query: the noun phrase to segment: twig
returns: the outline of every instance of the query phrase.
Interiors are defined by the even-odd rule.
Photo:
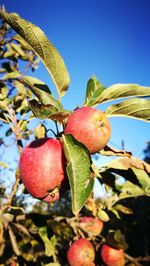
[[[130,261],[133,262],[135,262],[133,263],[137,266],[144,266],[140,263],[138,263],[143,261],[144,263],[144,261],[146,262],[150,261],[150,256],[143,257],[141,256],[137,257],[133,257],[125,253],[125,258]]]

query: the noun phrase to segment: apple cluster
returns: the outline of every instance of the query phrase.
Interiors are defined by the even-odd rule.
[[[88,239],[84,238],[78,238],[80,239],[74,241],[70,246],[67,252],[67,259],[70,266],[95,266],[94,259],[95,261],[95,251],[94,247],[91,242]],[[118,249],[106,244],[103,244],[100,250],[99,255],[100,260],[102,259],[106,266],[124,266],[125,264],[125,257],[124,250],[120,248],[121,249]]]
[[[73,241],[68,249],[67,254],[67,260],[70,266],[96,266],[94,262],[95,261],[96,253],[94,246],[90,240],[88,239],[90,236],[92,240],[94,235],[95,236],[99,236],[103,230],[104,224],[100,219],[92,216],[85,216],[79,218],[79,226],[83,231],[87,233],[87,234],[88,238],[83,238],[83,237]],[[102,243],[100,248],[98,251],[97,258],[97,262],[99,259],[99,262],[103,261],[103,263],[107,266],[124,266],[125,264],[125,258],[124,249],[122,248],[115,248],[106,243]]]
[[[66,162],[61,141],[60,139],[48,138],[49,137],[35,140],[30,143],[24,148],[22,153],[20,157],[19,166],[20,176],[23,183],[27,191],[34,197],[42,200],[49,203],[53,202],[59,199],[62,193],[64,193],[68,188],[69,184],[65,169],[66,167]],[[105,113],[92,107],[82,107],[73,111],[68,118],[64,131],[64,134],[70,134],[74,136],[77,140],[85,145],[89,150],[91,154],[98,152],[105,147],[109,140],[111,133],[111,127]]]

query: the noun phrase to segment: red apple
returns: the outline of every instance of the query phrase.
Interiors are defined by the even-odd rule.
[[[34,197],[41,199],[46,202],[53,202],[59,199],[61,190],[65,189],[66,184],[67,182],[67,178],[65,174],[65,158],[63,152],[61,143],[59,140],[50,138],[42,138],[33,141],[25,147],[20,157],[19,165],[19,169],[22,182],[24,183],[25,187],[30,194]]]
[[[79,239],[74,241],[69,248],[67,252],[67,259],[69,263],[70,266],[94,266],[95,252],[94,248],[90,241],[85,238],[81,238]]]
[[[106,244],[105,243],[102,247],[101,252],[101,257],[104,263],[108,266],[124,266],[125,264],[125,260],[124,249],[121,248],[117,249],[110,246]]]
[[[92,154],[98,152],[105,147],[108,142],[110,138],[111,132],[111,127],[109,122],[104,112],[101,111],[91,107],[83,107],[76,109],[68,118],[64,132],[66,134],[71,134],[80,142],[87,146],[87,147]]]
[[[99,219],[95,217],[85,216],[83,218],[82,216],[79,220],[80,222],[79,226],[80,224],[80,228],[87,232],[89,234],[98,235],[102,232],[103,228],[103,221],[102,221]]]

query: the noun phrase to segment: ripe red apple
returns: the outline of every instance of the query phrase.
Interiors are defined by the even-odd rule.
[[[87,146],[87,147],[92,154],[98,152],[105,147],[108,142],[110,138],[111,132],[111,127],[109,122],[104,112],[103,112],[92,107],[83,107],[76,109],[68,118],[64,132],[66,134],[71,134],[80,142]]]
[[[79,239],[74,241],[69,248],[67,252],[67,259],[69,263],[70,266],[94,266],[95,252],[94,248],[90,241],[85,238],[81,238]]]
[[[30,194],[34,197],[41,199],[46,202],[53,202],[59,199],[61,190],[65,189],[67,181],[67,178],[65,174],[65,158],[63,152],[61,143],[59,140],[51,138],[42,138],[33,141],[25,147],[20,157],[19,165],[19,169],[22,182],[24,183],[25,187]]]
[[[89,216],[83,216],[85,217],[81,217],[79,220],[80,222],[79,226],[80,224],[80,228],[87,232],[89,234],[98,235],[102,232],[103,228],[103,221],[102,221],[99,219],[95,217]]]
[[[105,243],[102,247],[101,252],[101,257],[104,263],[108,266],[124,266],[125,264],[125,260],[124,249],[121,248],[119,249],[114,248],[106,244]]]

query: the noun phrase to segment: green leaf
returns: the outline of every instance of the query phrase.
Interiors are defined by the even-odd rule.
[[[36,78],[28,76],[24,76],[23,79],[25,83],[36,97],[44,104],[47,105],[51,105],[57,108],[57,110],[63,109],[62,108],[62,106],[60,102],[58,101],[52,96],[50,91],[47,85],[40,80]]]
[[[40,28],[33,24],[21,18],[18,14],[14,13],[8,13],[4,11],[0,10],[0,16],[20,35],[31,47],[34,51],[40,58],[43,62],[47,68],[56,86],[58,93],[60,97],[63,96],[68,88],[70,81],[69,75],[64,62],[58,51],[48,39],[45,34]]]
[[[94,104],[94,105],[106,102],[112,100],[120,99],[125,98],[133,97],[138,96],[150,96],[150,87],[142,86],[141,86],[137,84],[114,84],[106,89],[95,99]]]
[[[67,172],[71,188],[72,196],[72,210],[75,215],[78,215],[79,212],[86,202],[92,192],[94,181],[93,177],[91,175],[91,161],[88,149],[74,138],[70,135],[66,135],[66,136],[63,135],[62,139],[64,150],[65,155],[67,159]]]
[[[47,228],[46,226],[44,227],[39,228],[39,234],[43,241],[45,246],[45,255],[47,256],[51,256],[55,254],[55,250],[56,240],[55,238],[55,242],[53,237],[51,241],[48,237]]]
[[[127,198],[129,195],[133,197],[135,197],[139,196],[144,195],[144,193],[143,189],[129,181],[126,181],[122,187],[121,192],[119,196],[120,200],[123,196],[123,198]]]
[[[138,180],[142,188],[146,193],[150,193],[150,173],[148,176],[148,172],[147,174],[144,170],[140,169],[132,168],[132,170],[136,176],[136,177]]]
[[[84,105],[88,106],[92,106],[96,104],[95,103],[96,100],[101,94],[104,90],[105,89],[104,85],[97,80],[95,76],[93,77],[92,78],[88,80],[86,91],[86,96],[85,100]]]
[[[124,116],[133,118],[143,120],[147,122],[150,122],[150,100],[138,98],[133,98],[135,99],[130,99],[117,104],[112,105],[107,108],[106,113],[107,116]]]
[[[29,101],[29,105],[35,116],[42,119],[53,119],[57,121],[61,122],[65,119],[67,118],[70,113],[69,111],[62,109],[60,111],[55,107],[51,105],[45,105],[40,103],[34,99]]]

